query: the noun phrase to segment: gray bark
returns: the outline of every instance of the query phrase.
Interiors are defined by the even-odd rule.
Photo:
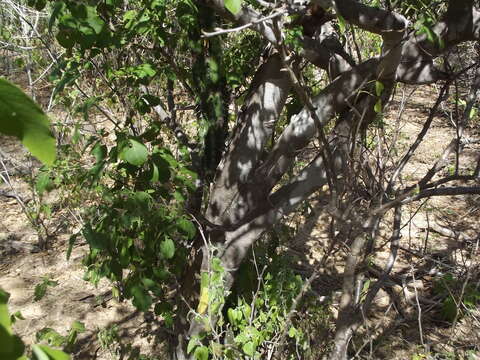
[[[255,192],[249,184],[252,180],[251,176],[258,163],[267,141],[271,136],[273,128],[285,103],[290,87],[288,75],[282,69],[280,56],[276,54],[260,67],[251,87],[246,101],[238,120],[240,129],[234,138],[218,172],[211,194],[207,217],[211,222],[226,225],[236,224],[250,211],[252,206],[258,199]]]
[[[320,120],[319,124],[313,119],[311,110],[305,108],[292,119],[262,163],[262,156],[274,125],[281,113],[290,90],[289,77],[282,67],[282,57],[273,54],[257,72],[238,122],[238,129],[220,165],[212,190],[206,217],[208,221],[219,226],[211,234],[211,239],[220,250],[219,256],[226,270],[225,289],[231,288],[237,270],[252,244],[267,230],[328,182],[328,169],[323,156],[319,155],[299,172],[289,183],[272,192],[286,172],[291,169],[298,151],[304,148],[318,132],[317,126],[325,126],[338,114],[339,119],[326,144],[333,155],[333,172],[341,175],[348,159],[348,142],[355,142],[357,134],[354,129],[369,123],[377,116],[372,106],[379,98],[383,106],[387,103],[396,81],[411,83],[426,83],[436,81],[447,76],[433,67],[433,59],[450,47],[463,41],[480,39],[480,13],[472,7],[472,1],[451,1],[449,9],[443,20],[432,29],[446,46],[429,42],[425,35],[406,34],[407,22],[401,15],[381,9],[370,7],[353,0],[317,0],[325,8],[333,7],[346,21],[368,31],[380,34],[383,39],[382,54],[355,66],[335,50],[336,43],[320,38],[303,38],[303,56],[318,66],[328,71],[332,80],[328,86],[312,99],[316,118]],[[352,308],[352,283],[355,276],[356,264],[365,242],[359,235],[356,240],[344,274],[344,291],[335,339],[335,348],[329,358],[333,360],[346,360],[348,346],[355,324],[350,316]],[[236,16],[225,9],[223,0],[204,0],[204,2],[222,16],[240,25],[258,21],[263,15],[245,5]],[[254,24],[252,28],[276,47],[282,44],[282,35],[271,19]],[[416,199],[428,196],[479,192],[478,187],[430,189],[416,195]],[[380,81],[385,88],[382,94],[376,94],[372,88],[375,81]],[[190,336],[200,331],[202,325],[193,323],[189,333]],[[204,256],[202,270],[208,269],[208,256]],[[364,231],[371,231],[370,222]]]

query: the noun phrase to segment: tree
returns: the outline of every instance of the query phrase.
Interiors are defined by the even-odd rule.
[[[214,297],[212,273],[220,273],[221,291],[228,292],[242,273],[238,271],[252,246],[270,229],[316,194],[320,194],[322,208],[331,217],[331,232],[348,242],[340,306],[330,359],[345,359],[353,332],[360,327],[377,291],[392,268],[391,262],[360,304],[355,298],[361,263],[372,250],[382,220],[394,211],[394,228],[391,239],[394,262],[403,205],[430,197],[480,193],[478,183],[480,162],[470,174],[459,174],[457,161],[453,175],[441,176],[440,172],[462,148],[463,132],[479,94],[480,78],[477,62],[455,71],[446,58],[441,69],[439,58],[461,43],[480,40],[480,14],[473,0],[412,2],[336,0],[273,3],[259,0],[136,1],[125,4],[117,0],[84,4],[73,1],[55,2],[51,19],[57,23],[56,39],[67,50],[60,67],[59,91],[89,73],[92,93],[83,91],[85,114],[94,106],[113,124],[115,146],[105,144],[108,134],[91,140],[96,162],[84,179],[86,185],[102,184],[103,204],[83,232],[92,249],[85,261],[93,281],[103,275],[115,281],[121,294],[144,311],[158,300],[158,312],[171,317],[176,348],[172,356],[179,359],[208,357],[208,334],[218,317],[202,318]],[[394,144],[380,144],[376,152],[368,150],[367,134],[382,127],[382,115],[398,83],[413,84],[442,83],[442,90],[421,131],[406,153],[399,157],[381,152]],[[457,136],[451,140],[440,159],[414,184],[400,181],[405,167],[430,129],[434,114],[453,82],[464,73],[475,73],[465,111],[457,116]],[[380,39],[378,53],[365,59],[354,35]],[[179,114],[186,106],[194,105],[196,124],[186,123]],[[102,107],[110,100],[124,119],[117,119]],[[317,147],[304,156],[309,162],[300,166],[296,160],[312,142]],[[175,291],[175,299],[165,296],[165,287]],[[195,308],[198,316],[187,315]],[[108,175],[111,183],[101,181]],[[122,268],[131,270],[126,277]],[[324,79],[319,89],[317,79]]]

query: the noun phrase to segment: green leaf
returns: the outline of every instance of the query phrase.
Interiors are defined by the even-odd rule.
[[[209,352],[207,347],[203,346],[202,346],[195,348],[194,356],[196,360],[208,360],[208,356]]]
[[[145,287],[145,288],[150,289],[155,288],[157,285],[157,283],[151,279],[147,278],[143,278],[142,281],[142,282]]]
[[[58,281],[52,281],[47,278],[44,278],[42,282],[42,283],[36,285],[34,291],[34,301],[38,301],[40,300],[45,296],[48,285],[54,287],[58,285]]]
[[[375,81],[376,96],[380,97],[383,92],[384,88],[384,87],[383,83],[379,81]]]
[[[474,118],[477,113],[477,109],[474,107],[472,107],[469,113],[469,119],[470,119]]]
[[[20,338],[17,336],[12,335],[11,322],[11,318],[8,312],[7,303],[10,295],[4,291],[0,287],[0,359],[4,360],[16,360],[21,357],[24,351],[24,345]]]
[[[163,183],[167,182],[170,178],[171,174],[169,169],[170,165],[168,161],[163,158],[160,154],[153,154],[150,166],[150,180],[153,182],[159,181]]]
[[[10,296],[11,295],[0,288],[0,327],[1,327],[7,330],[10,335],[11,333],[10,324],[10,317],[8,313],[7,303]]]
[[[47,191],[53,188],[53,183],[48,172],[42,172],[38,175],[35,187],[39,195],[42,195],[47,189]]]
[[[99,232],[97,232],[90,227],[91,226],[86,226],[82,231],[82,233],[85,238],[85,239],[92,249],[105,250],[107,247],[108,242],[108,238],[103,233]]]
[[[66,338],[58,333],[58,332],[51,328],[46,327],[39,330],[36,334],[36,340],[39,341],[46,341],[49,345],[53,346],[58,347],[62,346],[65,342]]]
[[[68,249],[67,250],[66,257],[67,261],[69,260],[73,249],[74,243],[75,245],[76,240],[79,235],[79,233],[74,233],[76,234],[71,235],[69,239]]]
[[[253,342],[251,341],[249,341],[243,345],[242,348],[243,352],[247,355],[251,357],[253,357],[255,353],[255,346]]]
[[[32,347],[33,355],[33,359],[36,360],[70,360],[70,356],[62,351],[58,350],[52,349],[50,347],[43,345],[33,345]]]
[[[10,318],[12,324],[16,322],[18,320],[25,320],[25,319],[20,311],[17,311],[11,315]]]
[[[65,343],[64,350],[68,352],[69,352],[73,351],[73,347],[77,339],[77,337],[79,333],[83,333],[85,330],[85,325],[82,323],[78,321],[74,321],[74,322],[71,327],[68,335],[66,339],[65,338]]]
[[[144,288],[140,286],[135,285],[130,289],[132,296],[133,294],[133,299],[132,304],[136,307],[141,311],[147,311],[150,307],[152,303],[152,298]]]
[[[237,343],[244,343],[248,342],[248,338],[249,339],[245,333],[246,332],[241,332],[240,334],[235,337],[234,341]]]
[[[19,88],[5,80],[0,78],[0,133],[19,138],[32,154],[45,164],[50,166],[54,163],[56,155],[56,142],[49,128],[49,119],[36,103],[25,94]]]
[[[61,13],[65,6],[65,3],[62,1],[56,1],[52,8],[50,17],[48,25],[48,30],[51,31],[54,24],[57,19]]]
[[[444,49],[446,45],[444,40],[441,36],[437,36],[438,46],[439,44],[440,49],[444,50],[442,49]]]
[[[345,33],[346,29],[346,22],[344,18],[339,14],[337,14],[338,23],[340,30],[341,33]]]
[[[425,34],[426,34],[428,42],[435,43],[435,40],[436,36],[434,32],[428,27],[427,26],[423,26],[422,29]]]
[[[198,338],[197,336],[192,336],[192,337],[189,341],[188,345],[187,346],[187,354],[190,354],[192,351],[198,344],[199,343]]]
[[[61,29],[56,35],[56,39],[61,46],[67,49],[71,48],[75,45],[75,41],[73,36],[71,32],[64,29]]]
[[[165,240],[161,242],[160,246],[160,250],[162,255],[165,259],[172,259],[175,253],[175,247],[174,243],[171,238],[166,238]]]
[[[21,339],[17,335],[4,334],[4,330],[0,325],[0,359],[5,360],[20,360],[27,359],[22,355],[25,350],[25,346]]]
[[[457,315],[458,309],[457,310],[457,305],[453,299],[451,295],[444,300],[442,308],[442,315],[446,320],[451,322],[454,321],[454,320]]]
[[[236,323],[236,311],[234,309],[230,308],[227,310],[227,314],[230,324],[235,325]]]
[[[143,164],[147,159],[148,155],[148,151],[145,145],[131,138],[126,145],[122,149],[119,154],[120,158],[135,166],[139,166]]]
[[[156,72],[153,68],[151,64],[145,63],[132,68],[132,73],[136,75],[138,78],[142,79],[151,77],[155,76]]]
[[[381,113],[382,111],[382,103],[381,99],[378,99],[374,106],[374,111],[377,113]]]
[[[187,235],[188,239],[192,239],[196,234],[196,229],[194,224],[190,221],[186,219],[182,218],[177,221],[177,226],[180,231],[186,235]]]
[[[79,321],[74,321],[71,327],[71,329],[78,332],[78,333],[82,333],[85,332],[85,324]]]
[[[242,0],[225,0],[225,8],[230,11],[233,15],[235,15],[239,13],[242,7]]]
[[[212,270],[215,272],[222,273],[224,272],[224,268],[222,264],[221,259],[214,257],[216,258],[213,258],[211,263],[212,265]]]

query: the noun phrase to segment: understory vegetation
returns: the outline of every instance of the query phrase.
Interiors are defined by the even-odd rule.
[[[0,247],[0,359],[177,359],[477,359],[480,355],[480,231],[478,220],[480,213],[480,2],[472,0],[334,0],[298,1],[239,0],[0,0]],[[20,236],[22,225],[34,236]]]

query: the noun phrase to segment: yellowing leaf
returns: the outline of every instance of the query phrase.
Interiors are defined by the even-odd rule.
[[[200,314],[204,314],[206,311],[208,307],[209,294],[208,293],[208,282],[209,284],[208,277],[208,273],[204,272],[201,277],[201,289],[199,302],[198,306],[197,311]]]

